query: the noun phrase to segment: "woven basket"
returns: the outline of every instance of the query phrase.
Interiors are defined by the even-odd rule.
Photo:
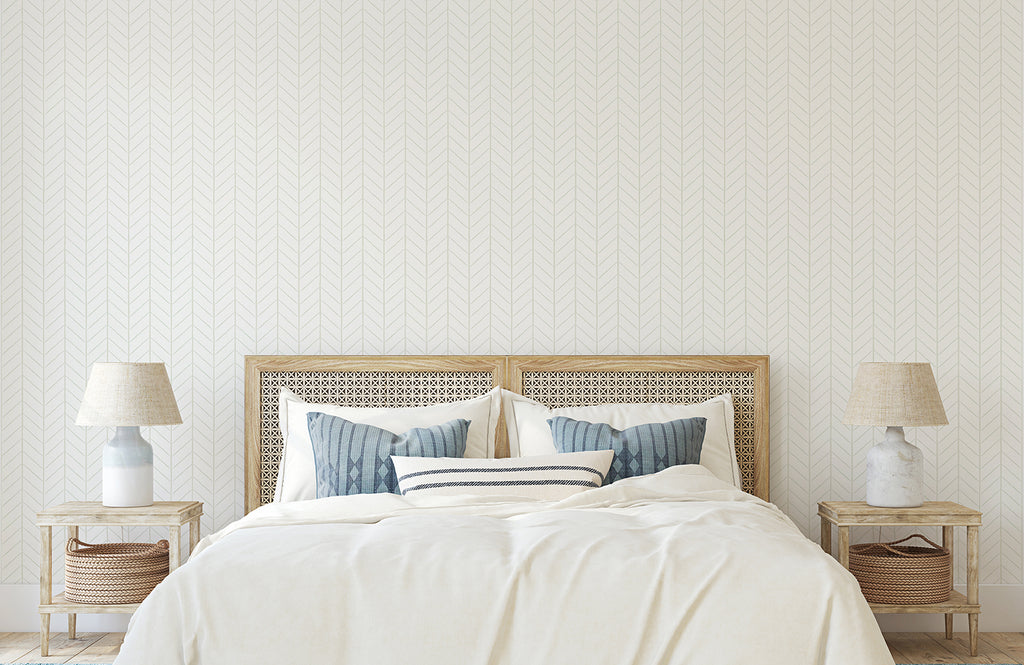
[[[169,543],[164,539],[155,544],[141,543],[121,543],[91,544],[72,538],[67,541],[65,557],[65,598],[72,602],[96,604],[124,604],[141,602],[169,573]]]
[[[889,604],[929,604],[943,602],[949,599],[952,586],[951,551],[938,545],[919,533],[887,543],[871,543],[854,545],[849,548],[849,570],[857,578],[864,596],[870,602]],[[910,546],[898,544],[916,537],[926,541],[931,547]]]

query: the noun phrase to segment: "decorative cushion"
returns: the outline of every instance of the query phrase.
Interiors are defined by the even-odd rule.
[[[724,394],[698,404],[646,403],[616,403],[587,406],[550,408],[532,399],[507,391],[502,391],[501,399],[505,413],[511,456],[547,455],[557,452],[547,420],[559,416],[595,423],[606,423],[619,430],[643,424],[698,417],[706,418],[707,422],[700,463],[720,479],[741,488],[742,480],[735,452],[734,421],[734,409],[731,394]]]
[[[548,420],[556,448],[563,453],[587,450],[613,450],[615,455],[604,483],[609,484],[619,479],[650,474],[678,464],[699,464],[706,426],[706,420],[700,417],[657,423],[642,424],[619,431],[604,423],[592,423],[560,416]]]
[[[471,422],[465,453],[467,457],[489,457],[493,455],[495,433],[500,411],[500,387],[476,398],[455,402],[416,407],[387,408],[377,407],[353,407],[305,402],[287,388],[281,388],[279,395],[279,415],[283,441],[282,457],[279,467],[275,500],[282,502],[312,499],[316,497],[315,468],[307,420],[307,413],[318,412],[340,417],[352,422],[373,425],[399,435],[413,427],[427,427],[458,419],[465,419]]]
[[[468,459],[392,457],[402,495],[444,495],[463,494],[512,496],[550,500],[558,500],[589,489],[601,486],[614,456],[612,450],[602,450],[520,458],[490,459]]]
[[[315,464],[316,482],[316,498],[343,495],[371,493],[398,493],[398,484],[394,466],[391,460],[391,454],[415,457],[461,457],[465,451],[469,425],[469,420],[459,419],[424,428],[414,428],[397,435],[376,426],[352,422],[339,417],[311,411],[307,417]]]

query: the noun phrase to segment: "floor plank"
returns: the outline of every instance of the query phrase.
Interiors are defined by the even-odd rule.
[[[106,633],[98,640],[91,645],[87,647],[75,657],[74,663],[111,663],[118,653],[124,637],[124,633]]]
[[[1024,663],[1024,633],[980,633],[980,642],[991,644],[1005,653],[1012,659],[1007,662],[1016,663]]]
[[[1016,662],[1013,658],[991,643],[983,643],[979,638],[978,654],[975,658],[970,655],[970,646],[969,633],[954,633],[952,640],[945,640],[945,632],[925,633],[928,637],[935,641],[938,647],[947,651],[957,658],[957,662],[990,664],[995,663],[1009,663]]]
[[[899,650],[896,646],[891,643],[887,643],[891,654],[895,662],[899,664],[902,663],[913,663],[914,660]]]
[[[42,657],[37,633],[37,641],[33,649],[12,661],[18,663],[64,663],[75,660],[76,656],[84,649],[103,637],[104,633],[79,633],[75,639],[69,639],[66,633],[50,633],[49,657]]]
[[[938,644],[924,633],[898,632],[896,633],[886,633],[885,638],[891,650],[895,648],[901,656],[897,663],[937,663],[941,664],[962,662],[942,645]]]
[[[8,633],[0,633],[0,662],[12,662],[31,651],[34,647],[38,648],[39,644],[39,633]]]
[[[1004,644],[1013,644],[1017,641],[1024,640],[1024,633],[980,633],[978,655],[972,658],[969,653],[969,634],[965,633],[954,633],[953,640],[946,640],[943,633],[886,633],[885,638],[896,663],[962,663],[975,664],[1012,663],[1016,664],[1024,662],[1019,655],[1011,652]]]

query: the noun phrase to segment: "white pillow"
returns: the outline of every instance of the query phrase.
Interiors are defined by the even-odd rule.
[[[493,455],[497,422],[500,410],[500,388],[495,388],[479,397],[463,401],[418,407],[400,408],[366,408],[310,403],[303,401],[286,387],[280,390],[279,416],[284,442],[274,501],[293,501],[314,499],[316,494],[315,465],[307,420],[308,412],[318,412],[340,417],[353,422],[372,425],[399,435],[415,427],[427,427],[458,419],[470,420],[465,457],[488,457]]]
[[[506,390],[501,393],[512,456],[548,455],[557,452],[547,420],[559,416],[595,423],[606,423],[619,430],[647,423],[660,423],[685,418],[704,417],[707,422],[700,463],[718,478],[739,488],[742,484],[735,451],[734,434],[734,414],[731,394],[721,395],[699,404],[688,405],[676,404],[609,404],[581,407],[567,407],[551,409],[534,400]]]
[[[392,456],[401,493],[415,496],[468,494],[491,496],[512,496],[545,500],[558,500],[592,488],[600,487],[607,474],[614,455],[613,450],[601,450],[517,458],[485,459],[434,458]]]

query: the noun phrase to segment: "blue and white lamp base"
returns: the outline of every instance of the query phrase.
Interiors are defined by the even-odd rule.
[[[105,507],[134,507],[153,505],[153,455],[152,446],[141,437],[139,426],[118,426],[115,435],[103,448],[103,457],[102,502]]]
[[[866,500],[869,505],[881,507],[917,507],[923,504],[923,455],[920,449],[906,441],[902,427],[887,427],[885,440],[877,444],[867,454],[867,487]]]

